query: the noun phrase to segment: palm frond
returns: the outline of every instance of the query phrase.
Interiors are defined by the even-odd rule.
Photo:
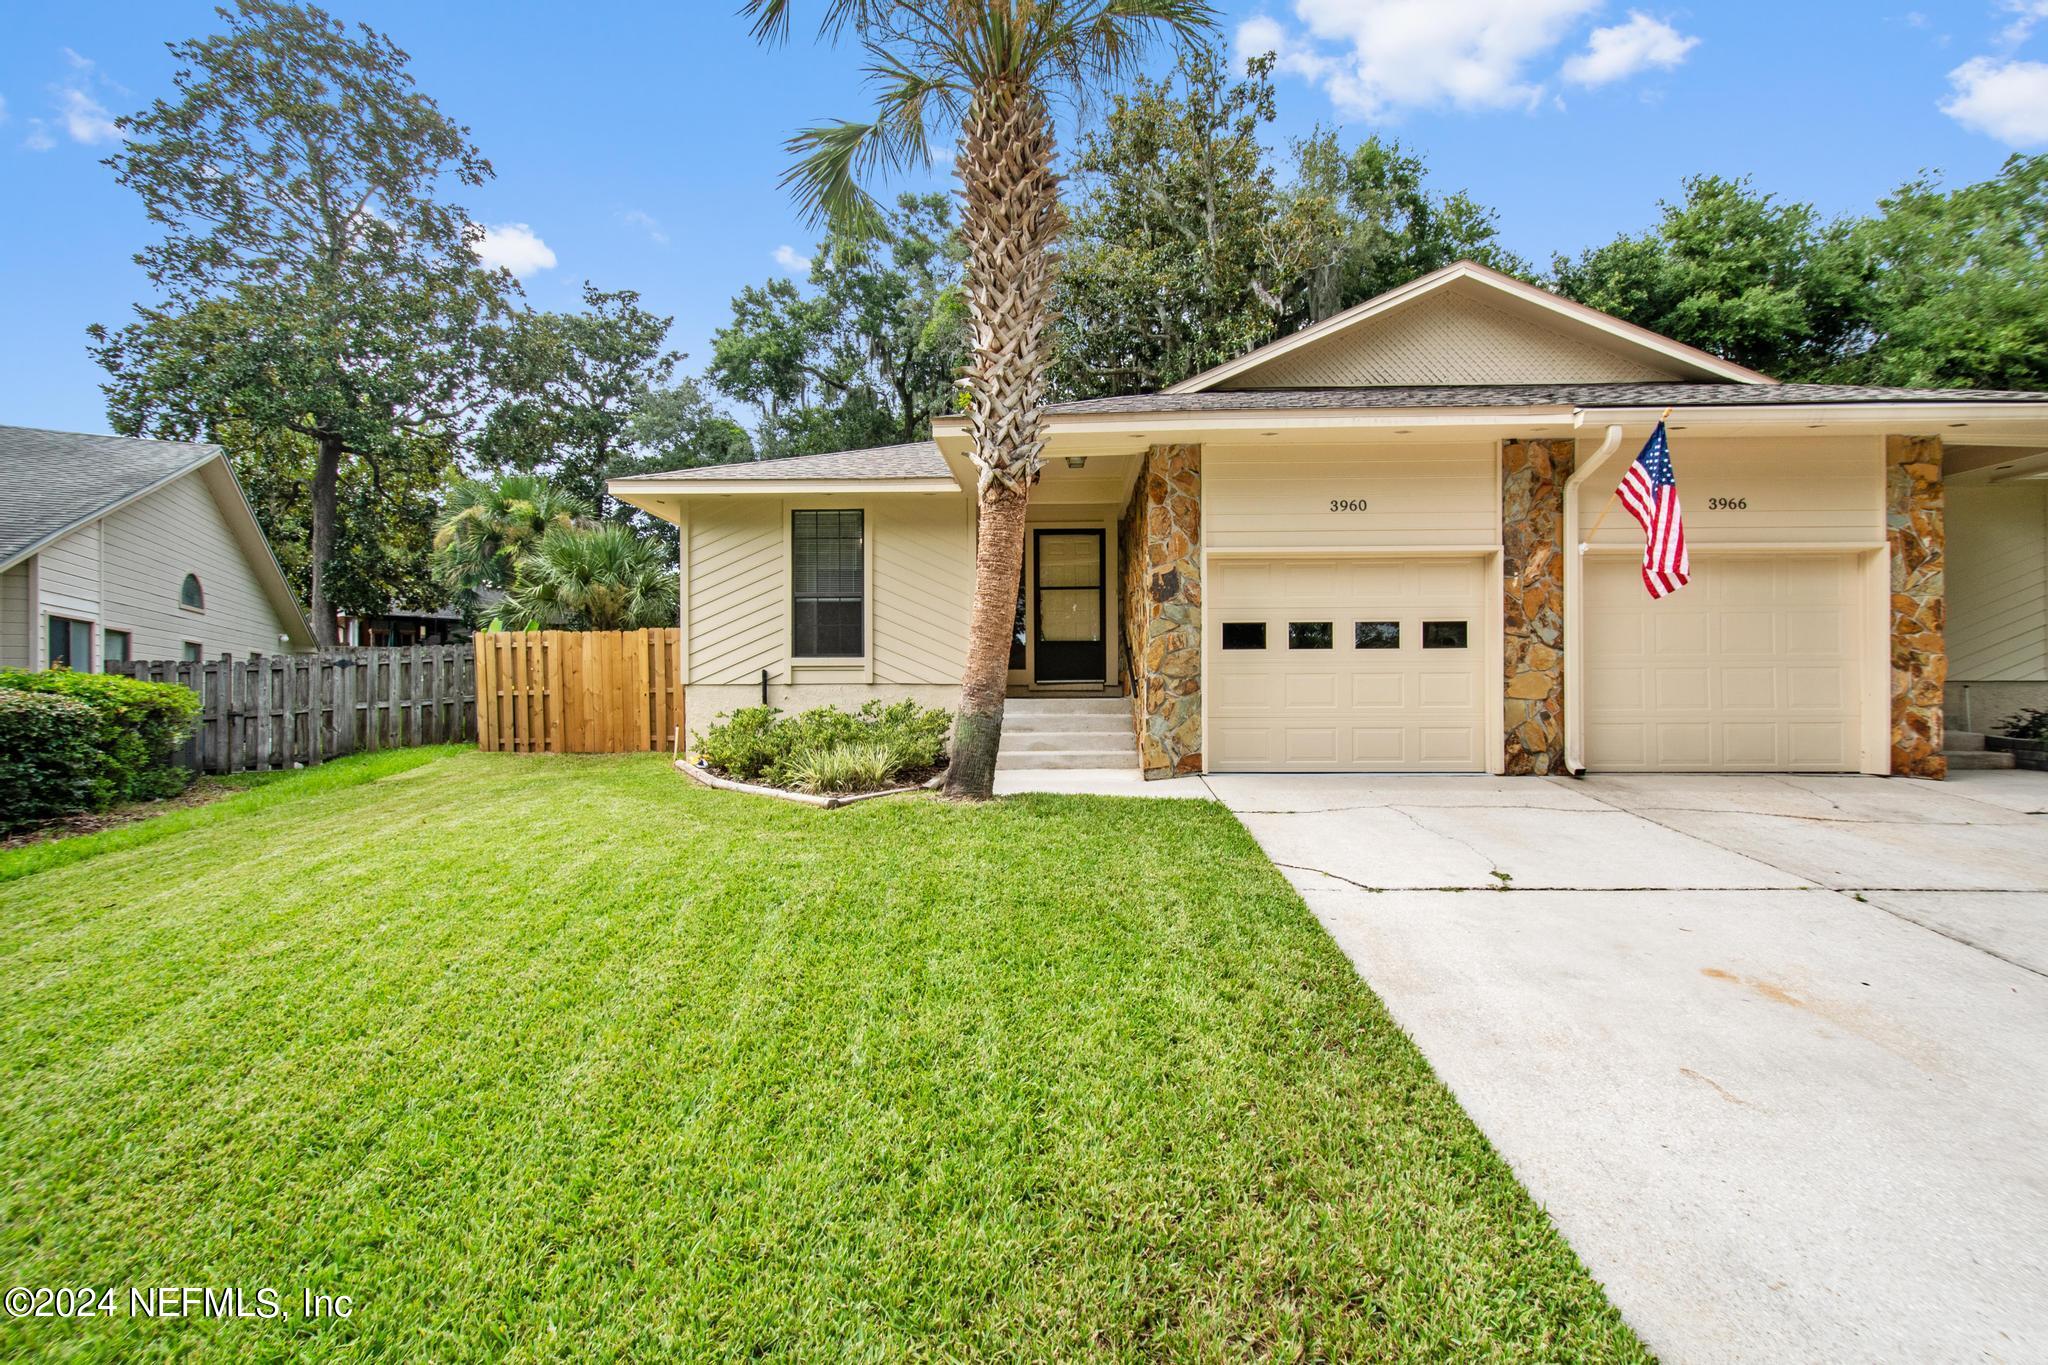
[[[951,116],[957,102],[957,91],[950,81],[927,76],[879,53],[870,74],[888,83],[876,100],[875,117],[867,122],[849,120],[802,130],[785,145],[795,159],[780,183],[795,196],[800,213],[812,224],[828,219],[855,227],[872,226],[880,211],[865,185],[882,172],[930,164],[930,114],[935,106]]]

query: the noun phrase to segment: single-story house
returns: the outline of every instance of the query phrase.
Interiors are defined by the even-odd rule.
[[[61,664],[79,671],[101,671],[110,662],[282,653],[313,648],[313,634],[223,453],[217,446],[0,426],[0,666],[39,669]]]
[[[1197,771],[1780,771],[1944,775],[1944,704],[1983,727],[2019,704],[2048,704],[2048,394],[1786,384],[1476,265],[1459,262],[1158,393],[1054,404],[1045,422],[1045,474],[1032,496],[1010,683],[1013,696],[1128,697],[1132,761],[1156,776]],[[975,489],[965,418],[941,418],[931,442],[616,479],[613,494],[681,527],[683,677],[698,717],[768,698],[785,707],[901,696],[952,704],[963,664],[973,566]],[[1689,587],[1652,602],[1639,579],[1641,532],[1628,515],[1601,511],[1665,410],[1693,568]]]

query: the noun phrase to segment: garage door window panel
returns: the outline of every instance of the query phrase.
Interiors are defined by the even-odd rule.
[[[1399,621],[1360,621],[1354,623],[1354,648],[1362,650],[1396,650],[1400,648],[1401,630]]]
[[[1314,622],[1290,622],[1288,628],[1288,648],[1296,650],[1329,650],[1333,648],[1334,636],[1333,623],[1329,621]]]
[[[1423,649],[1443,649],[1462,650],[1468,648],[1469,632],[1469,623],[1462,620],[1427,620],[1423,624],[1422,643]]]
[[[1262,622],[1225,622],[1222,627],[1222,649],[1230,651],[1246,651],[1265,650],[1267,642],[1267,623]]]

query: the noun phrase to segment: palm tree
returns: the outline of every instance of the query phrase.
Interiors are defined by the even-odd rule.
[[[514,627],[614,631],[674,626],[678,611],[678,577],[658,543],[620,525],[609,523],[592,527],[554,526],[519,560],[515,579],[499,614],[502,621]]]
[[[1028,497],[1041,469],[1041,410],[1050,355],[1051,250],[1062,224],[1049,99],[1058,94],[1083,95],[1131,72],[1149,40],[1164,33],[1197,40],[1214,22],[1206,0],[823,0],[823,35],[857,40],[878,90],[871,118],[805,129],[788,143],[797,161],[785,177],[808,216],[866,218],[877,210],[861,183],[879,171],[929,163],[932,133],[958,129],[970,325],[970,359],[965,375],[978,505],[976,577],[967,663],[945,790],[951,797],[978,800],[992,795]],[[757,40],[782,41],[789,35],[792,0],[746,0]]]
[[[544,475],[509,474],[495,480],[461,479],[452,486],[437,525],[430,567],[436,579],[453,592],[457,608],[471,620],[485,589],[509,590],[515,581],[518,562],[552,528],[586,525],[592,510],[572,493],[555,488]]]

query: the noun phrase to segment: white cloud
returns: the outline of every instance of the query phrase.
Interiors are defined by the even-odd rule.
[[[45,120],[33,117],[29,122],[29,131],[23,140],[22,147],[34,151],[47,151],[55,147],[56,139],[49,131],[49,127]]]
[[[512,223],[485,227],[482,240],[473,247],[475,254],[488,267],[505,269],[519,279],[541,270],[555,267],[557,260],[554,251],[525,223]]]
[[[64,127],[73,141],[88,145],[118,141],[121,134],[111,115],[102,105],[83,90],[75,87],[65,87],[59,91],[59,106]]]
[[[2000,40],[2009,46],[2016,46],[2026,41],[2037,27],[2048,20],[2048,0],[2004,0],[2002,8],[2016,17],[2000,34]]]
[[[2019,149],[2048,146],[2048,64],[2017,60],[2001,61],[1980,55],[1949,72],[1954,94],[1940,105],[1942,111],[1966,127],[1988,135]]]
[[[1237,46],[1241,56],[1275,50],[1282,69],[1321,84],[1341,111],[1375,118],[1403,108],[1449,106],[1467,110],[1534,108],[1545,94],[1541,83],[1527,79],[1527,67],[1556,49],[1576,23],[1599,9],[1604,0],[1295,0],[1294,13],[1302,28],[1297,34],[1265,15],[1249,20],[1238,29]]]
[[[785,244],[776,247],[772,253],[772,259],[785,270],[793,274],[807,274],[811,268],[812,260],[803,256],[791,245]]]
[[[667,246],[671,239],[654,216],[642,210],[634,209],[621,213],[621,220],[624,224],[641,229],[656,245]]]
[[[1566,60],[1562,70],[1563,79],[1582,86],[1606,85],[1653,67],[1669,70],[1678,66],[1700,41],[1696,36],[1683,35],[1669,24],[1638,11],[1631,11],[1626,23],[1593,29],[1586,50]]]

